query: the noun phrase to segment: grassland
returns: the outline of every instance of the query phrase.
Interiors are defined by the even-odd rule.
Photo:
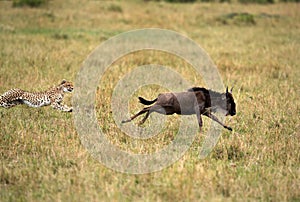
[[[63,79],[74,80],[86,56],[102,42],[119,33],[134,29],[151,27],[171,29],[189,37],[201,45],[208,53],[217,66],[225,85],[234,86],[234,95],[237,105],[237,115],[226,120],[234,129],[233,134],[224,130],[221,138],[211,154],[204,160],[198,159],[198,150],[201,144],[202,137],[200,133],[184,157],[171,166],[159,172],[141,175],[124,174],[108,169],[93,158],[81,144],[73,123],[72,114],[63,113],[47,107],[34,109],[22,105],[11,109],[0,109],[0,201],[183,201],[198,201],[202,200],[217,201],[300,201],[300,133],[299,129],[300,105],[299,99],[300,67],[300,5],[294,3],[263,5],[224,4],[210,3],[177,4],[137,1],[92,1],[54,0],[39,8],[12,8],[12,1],[0,1],[0,93],[14,87],[38,91],[58,83]],[[172,67],[195,85],[203,85],[203,81],[193,74],[189,65],[175,57],[154,51],[135,53],[121,59],[114,64],[101,82],[97,95],[96,106],[99,123],[110,140],[122,148],[137,152],[151,152],[168,144],[174,137],[178,129],[176,116],[168,118],[168,127],[157,137],[142,141],[133,140],[121,132],[116,126],[110,113],[111,94],[117,81],[134,66],[146,64],[160,64]],[[154,86],[140,89],[139,94],[148,97],[153,97],[164,88]],[[142,107],[133,96],[130,111],[134,112]],[[210,120],[204,118],[204,133]],[[233,17],[231,13],[247,13],[247,16],[240,15]],[[71,96],[67,96],[65,103],[71,103]]]

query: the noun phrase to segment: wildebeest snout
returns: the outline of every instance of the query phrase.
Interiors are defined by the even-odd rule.
[[[236,115],[236,111],[234,110],[233,109],[230,113],[231,117],[232,116]]]

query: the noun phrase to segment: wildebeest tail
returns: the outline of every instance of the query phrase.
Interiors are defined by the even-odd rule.
[[[157,98],[151,101],[145,99],[141,97],[138,97],[138,98],[140,102],[141,103],[145,105],[150,105],[156,102],[157,100]]]

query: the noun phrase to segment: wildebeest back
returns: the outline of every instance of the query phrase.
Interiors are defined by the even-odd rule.
[[[205,97],[203,93],[204,92],[181,92],[179,93],[169,93],[159,94],[156,104],[161,106],[165,109],[167,114],[171,114],[171,110],[174,113],[186,115],[195,114],[195,110],[198,106],[200,107],[205,106]]]

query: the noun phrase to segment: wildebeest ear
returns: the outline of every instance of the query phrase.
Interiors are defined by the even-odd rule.
[[[230,89],[230,93],[232,93],[233,87]]]
[[[226,94],[228,94],[228,85],[226,88]]]
[[[61,83],[62,84],[66,83],[66,80],[64,78]]]

